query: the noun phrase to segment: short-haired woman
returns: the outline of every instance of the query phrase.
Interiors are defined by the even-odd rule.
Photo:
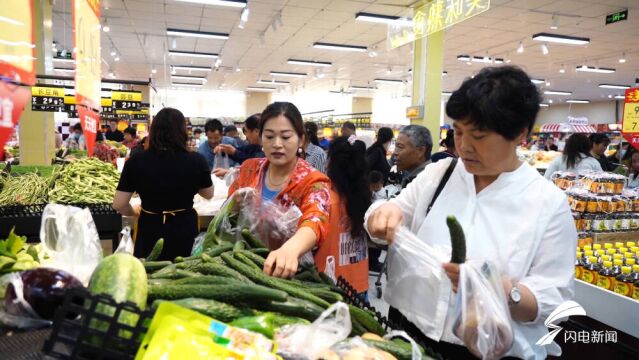
[[[186,256],[190,255],[195,238],[199,232],[198,225],[198,216],[193,207],[194,194],[198,194],[207,199],[213,198],[213,188],[209,168],[203,156],[196,152],[190,152],[187,147],[188,138],[185,118],[180,111],[172,108],[163,108],[155,117],[150,129],[148,150],[131,157],[125,164],[113,202],[113,208],[125,216],[139,216],[138,220],[134,256],[139,257],[147,257],[158,238],[164,238],[164,247],[160,256],[160,260],[171,260],[178,256]],[[141,209],[133,209],[129,202],[134,191],[138,193],[141,199]]]

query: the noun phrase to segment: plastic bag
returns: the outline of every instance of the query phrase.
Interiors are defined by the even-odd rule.
[[[398,230],[394,242],[388,247],[387,270],[387,284],[384,299],[408,318],[427,336],[436,341],[441,338],[443,331],[443,325],[448,311],[449,299],[451,291],[451,284],[442,267],[442,263],[448,262],[445,256],[438,250],[428,245],[407,229],[403,227]]]
[[[351,331],[351,320],[348,306],[342,302],[337,302],[322,313],[319,318],[309,325],[295,325],[283,327],[275,336],[276,341],[279,347],[279,353],[294,356],[305,356],[311,359],[317,358],[320,353],[347,338]]]
[[[114,253],[123,253],[133,255],[134,251],[134,243],[130,233],[131,231],[130,226],[125,226],[121,232],[120,231],[121,236],[120,241],[117,248]]]
[[[326,258],[326,264],[324,273],[335,283],[337,282],[335,274],[335,268],[336,268],[334,255],[333,257],[332,255]]]
[[[492,263],[478,260],[470,260],[460,266],[459,290],[457,296],[456,312],[453,333],[462,340],[468,349],[475,355],[483,359],[499,359],[511,348],[513,341],[513,333],[510,314],[506,298],[498,271]]]
[[[84,284],[88,284],[91,275],[102,258],[102,250],[98,233],[90,212],[87,208],[81,209],[76,207],[53,204],[48,204],[43,211],[40,233],[40,239],[44,249],[49,255],[49,259],[42,262],[42,266],[65,270],[76,277]]]
[[[213,168],[216,169],[220,168],[223,169],[229,169],[229,160],[228,156],[224,153],[219,153],[215,155]]]
[[[204,240],[206,236],[206,232],[201,232],[194,240],[194,242],[191,253],[191,256],[198,256],[202,254]]]
[[[10,314],[4,311],[4,309],[0,310],[0,324],[8,327],[20,329],[34,329],[51,326],[53,322],[49,320],[44,319],[38,315],[24,298],[23,293],[23,282],[20,273],[16,272],[5,275],[0,280],[0,288],[6,289],[9,284],[12,284],[15,290],[16,298],[16,302],[26,316],[19,316]]]
[[[240,171],[240,167],[234,167],[228,170],[230,171],[224,176],[224,181],[227,187],[227,189],[233,184],[239,175]]]
[[[320,359],[347,359],[370,360],[383,360],[396,359],[392,355],[369,345],[364,342],[362,338],[358,337],[354,337],[344,342],[339,343],[329,349],[322,351],[318,357]]]

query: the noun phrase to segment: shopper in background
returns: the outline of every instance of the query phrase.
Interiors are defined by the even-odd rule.
[[[558,147],[555,143],[555,141],[553,137],[551,136],[546,139],[546,142],[544,150],[545,151],[558,151]]]
[[[384,200],[388,198],[384,189],[384,185],[383,176],[381,172],[375,170],[369,173],[369,188],[372,194],[372,200],[374,201],[384,199]]]
[[[552,175],[558,171],[563,171],[578,172],[590,170],[595,171],[602,171],[599,161],[591,156],[590,155],[591,144],[588,138],[582,134],[577,133],[572,135],[568,138],[562,155],[555,158],[549,165],[544,175],[546,179],[552,179]]]
[[[195,149],[198,149],[202,142],[202,138],[201,140],[202,134],[202,129],[198,128],[197,128],[193,130],[193,135],[195,143],[194,144]]]
[[[138,144],[138,140],[136,138],[137,134],[135,129],[131,127],[129,127],[124,130],[123,135],[124,133],[124,139],[121,143],[126,146],[130,149],[134,148]]]
[[[330,146],[330,140],[324,135],[324,131],[322,130],[318,130],[317,134],[319,141],[319,145],[323,150],[328,151],[328,150]]]
[[[419,173],[421,173],[427,165],[431,163],[430,156],[432,150],[433,144],[432,138],[430,132],[426,127],[419,125],[409,125],[402,128],[395,144],[395,152],[397,169],[403,173],[401,184],[402,189],[415,179]]]
[[[244,121],[243,132],[248,142],[247,145],[237,148],[231,145],[225,144],[218,145],[214,150],[216,154],[223,152],[229,155],[230,159],[241,165],[248,159],[257,158],[263,158],[265,155],[262,149],[259,124],[261,114],[253,114]],[[212,173],[219,177],[223,177],[228,173],[228,169],[215,169]]]
[[[205,159],[201,154],[189,151],[187,147],[188,138],[185,119],[181,111],[171,108],[163,108],[155,117],[151,125],[149,137],[149,150],[133,156],[125,163],[113,202],[113,208],[124,216],[138,216],[134,255],[139,258],[147,256],[159,238],[164,238],[164,245],[159,260],[170,260],[178,256],[190,256],[195,238],[199,232],[198,225],[198,216],[193,207],[193,199],[196,193],[206,199],[213,198],[213,188],[209,169]],[[141,199],[141,208],[133,209],[129,202],[134,191],[138,193]]]
[[[268,244],[271,249],[263,269],[266,274],[278,277],[287,278],[292,276],[297,272],[299,258],[317,246],[322,246],[322,242],[326,241],[329,222],[330,196],[330,183],[328,178],[320,172],[314,169],[304,160],[298,157],[304,134],[304,124],[299,110],[291,102],[276,102],[269,105],[261,114],[260,131],[266,159],[247,159],[241,166],[239,176],[229,189],[230,197],[240,188],[255,188],[262,202],[271,201],[289,207],[296,206],[301,212],[296,233],[282,244]]]
[[[320,244],[314,255],[314,259],[319,271],[324,272],[327,267],[327,258],[333,257],[336,278],[342,276],[361,294],[368,290],[368,270],[367,235],[364,229],[364,215],[371,203],[371,193],[368,186],[367,167],[364,151],[351,145],[346,137],[339,137],[333,141],[328,153],[329,159],[327,167],[327,174],[331,181],[330,194],[330,217],[327,236]]]
[[[302,148],[305,160],[316,169],[323,173],[326,173],[326,168],[327,154],[319,145],[319,140],[317,137],[317,132],[318,128],[316,124],[312,122],[307,122],[304,124],[305,132]]]
[[[349,138],[352,136],[357,136],[356,133],[356,129],[355,125],[351,122],[349,121],[345,121],[347,122],[344,122],[341,128],[341,136],[343,136]]]
[[[82,128],[81,123],[78,122],[71,127],[72,132],[66,141],[66,145],[67,149],[74,150],[86,150],[87,147]]]
[[[544,321],[559,305],[573,298],[575,250],[577,237],[574,221],[565,194],[553,184],[543,179],[536,169],[518,159],[516,148],[533,128],[541,97],[537,88],[521,69],[510,66],[484,68],[472,78],[466,80],[451,96],[446,106],[447,115],[454,120],[455,140],[461,161],[449,159],[430,165],[396,198],[380,206],[377,202],[367,213],[367,229],[373,238],[393,241],[399,226],[406,226],[423,241],[436,248],[450,249],[450,234],[445,224],[447,216],[454,214],[466,231],[467,259],[485,259],[499,265],[512,321],[514,343],[506,356],[527,359],[545,359],[547,355],[558,355],[562,351],[557,344],[537,347],[536,342],[549,332]],[[423,319],[433,322],[436,341],[424,335],[415,340],[435,349],[446,359],[476,359],[453,333],[458,284],[460,265],[446,262],[443,267],[448,277],[441,286],[452,290],[447,301],[445,320]],[[419,309],[390,309],[389,318],[409,333],[421,334],[412,322],[418,314],[425,314]],[[452,173],[429,212],[431,200],[446,171],[453,164]],[[438,306],[436,297],[420,299],[422,309]]]
[[[376,170],[382,173],[384,178],[385,184],[388,180],[388,176],[391,168],[387,158],[387,153],[394,135],[392,129],[387,127],[383,127],[378,130],[376,142],[368,148],[366,152],[368,164],[371,171]]]
[[[605,152],[607,148],[611,141],[606,134],[599,133],[591,134],[589,138],[591,144],[590,155],[598,161],[603,171],[614,171],[617,167],[617,165],[613,163],[605,156]]]
[[[106,139],[112,141],[121,142],[124,140],[124,136],[122,132],[121,131],[117,129],[118,124],[118,120],[110,120],[109,123],[109,128],[106,133]]]
[[[223,131],[224,129],[222,123],[217,119],[211,119],[206,122],[205,127],[205,133],[207,140],[202,142],[199,147],[198,152],[203,155],[206,160],[210,170],[212,171],[217,168],[221,167],[220,164],[215,164],[216,156],[214,149],[221,144],[227,144],[236,147],[235,140],[232,138],[223,136]],[[237,164],[231,160],[229,162],[229,166],[234,166]],[[227,156],[225,152],[221,152],[221,157]]]
[[[240,147],[246,145],[247,143],[246,141],[240,138],[238,130],[236,126],[232,124],[231,125],[227,125],[224,129],[224,136],[228,137],[234,140],[235,142],[234,146],[236,147]]]
[[[432,162],[435,163],[440,160],[447,158],[458,158],[457,152],[455,147],[454,136],[454,130],[448,130],[446,138],[440,141],[440,146],[444,146],[446,150],[432,154],[431,159]]]
[[[631,157],[631,163],[630,169],[627,180],[627,188],[635,188],[639,187],[639,152],[634,151]]]

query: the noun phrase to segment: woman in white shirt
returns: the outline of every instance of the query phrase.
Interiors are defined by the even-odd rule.
[[[558,171],[568,171],[578,173],[586,171],[603,171],[599,161],[590,155],[591,142],[585,135],[576,133],[570,136],[567,141],[562,155],[554,159],[549,165],[544,175],[546,179],[552,179],[552,175]]]
[[[532,129],[539,107],[540,95],[528,76],[518,68],[506,66],[484,68],[474,78],[468,79],[451,96],[445,108],[448,116],[454,119],[455,139],[460,160],[427,216],[426,211],[436,189],[450,163],[448,159],[429,165],[396,199],[372,205],[367,213],[366,224],[371,237],[392,242],[399,227],[406,226],[422,240],[433,247],[450,251],[450,239],[445,220],[447,215],[455,215],[465,230],[467,237],[467,258],[491,260],[501,268],[505,295],[508,299],[514,335],[513,345],[505,356],[526,359],[544,359],[548,355],[559,355],[562,351],[556,343],[541,347],[534,343],[549,332],[543,322],[557,306],[573,297],[575,251],[577,234],[566,196],[528,164],[517,159],[516,148]],[[445,358],[475,359],[452,332],[459,274],[459,265],[445,262],[446,282],[448,309],[443,322],[425,318],[435,325],[420,340],[440,351]],[[420,322],[420,309],[391,309],[389,316],[407,329],[425,332],[410,321]],[[423,307],[432,306],[438,299],[423,299]]]

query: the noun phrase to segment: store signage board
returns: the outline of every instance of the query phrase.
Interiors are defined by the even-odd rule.
[[[128,92],[112,91],[111,96],[113,109],[120,110],[136,110],[141,108],[142,98],[142,92]]]
[[[18,123],[21,115],[29,98],[29,90],[13,84],[2,81],[0,81],[0,149],[2,149],[13,133],[15,127]],[[3,160],[4,156],[4,150],[0,151],[0,160]]]
[[[100,0],[73,0],[72,8],[74,39],[74,45],[76,49],[75,60],[76,69],[75,74],[75,88],[78,105],[86,106],[92,109],[99,110],[100,106],[101,82],[101,62],[100,39],[101,26],[100,25]]]
[[[588,125],[589,121],[587,117],[576,117],[568,116],[568,123],[572,125]]]
[[[98,129],[99,119],[99,115],[94,111],[83,106],[78,106],[77,108],[83,132],[87,146],[87,150],[90,157],[94,156],[93,155],[96,137]]]
[[[639,88],[626,89],[624,103],[624,108],[622,124],[622,134],[632,146],[639,150]]]
[[[64,87],[42,86],[31,86],[32,111],[57,112],[63,109],[65,101],[65,92]]]
[[[33,24],[33,0],[3,0],[0,9],[0,18],[3,19],[0,23],[0,77],[19,83],[27,85],[35,85],[35,36]]]
[[[607,15],[605,21],[605,25],[607,25],[615,23],[620,21],[624,21],[628,19],[628,9],[612,13]]]
[[[421,9],[416,11],[411,21],[405,18],[401,18],[393,24],[388,24],[388,48],[393,49],[442,30],[459,23],[484,12],[490,9],[490,0],[433,0]]]
[[[410,119],[418,119],[423,118],[424,111],[424,107],[422,106],[411,106],[406,109],[406,117]]]

